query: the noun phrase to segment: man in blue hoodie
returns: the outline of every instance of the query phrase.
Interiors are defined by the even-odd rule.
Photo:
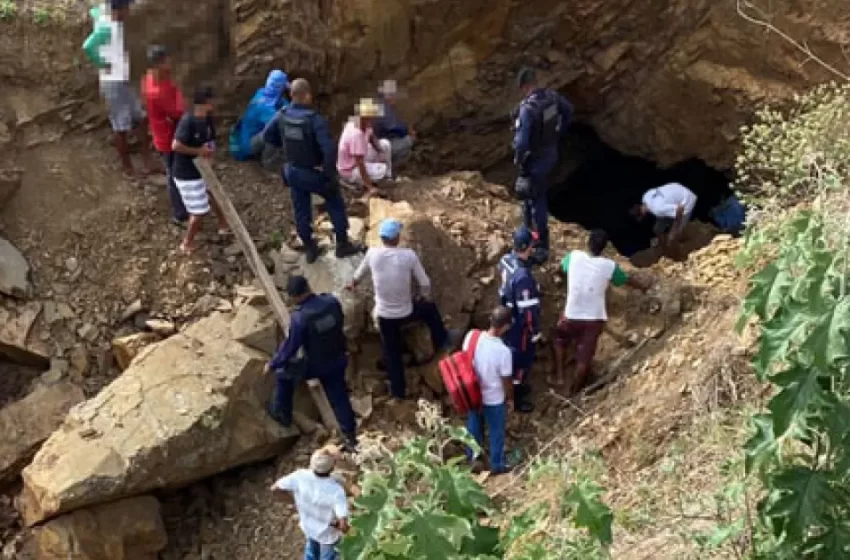
[[[230,144],[229,148],[232,156],[236,159],[242,161],[256,157],[261,158],[264,152],[254,148],[254,138],[262,132],[267,124],[281,108],[288,106],[289,102],[285,95],[289,88],[288,74],[276,68],[269,73],[264,87],[258,89],[255,93],[242,116],[231,131]],[[256,141],[258,147],[263,143]]]
[[[109,0],[103,4],[91,9],[90,13],[95,25],[82,47],[87,58],[99,69],[100,91],[108,106],[110,123],[115,134],[115,143],[125,175],[131,177],[135,175],[129,151],[128,133],[134,130],[139,140],[139,147],[147,173],[156,173],[157,167],[150,151],[150,140],[146,132],[146,114],[137,95],[130,84],[129,56],[125,47],[124,22],[129,13],[132,0]]]

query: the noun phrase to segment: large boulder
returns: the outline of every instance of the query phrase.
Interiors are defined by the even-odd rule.
[[[234,319],[231,324],[231,332],[234,339],[269,356],[275,352],[278,344],[278,325],[271,307],[267,305],[254,305],[246,303],[237,307]]]
[[[37,385],[34,391],[23,399],[0,409],[0,483],[19,475],[20,471],[33,456],[41,445],[61,424],[69,410],[75,405],[85,400],[84,392],[72,382],[61,382],[51,385]]]
[[[178,334],[143,350],[124,373],[92,399],[72,409],[62,426],[47,441],[29,466],[23,471],[24,489],[20,503],[25,521],[29,526],[65,512],[163,488],[179,487],[240,465],[266,459],[285,449],[297,435],[297,430],[284,429],[265,413],[262,395],[264,355],[233,340],[231,336],[231,318],[229,314],[216,313],[199,321]]]
[[[308,264],[302,259],[300,266],[302,272],[310,284],[312,290],[316,293],[331,293],[340,300],[345,316],[345,325],[346,335],[351,339],[355,338],[364,332],[367,325],[368,310],[367,299],[363,291],[350,291],[345,289],[353,277],[355,271],[364,258],[359,255],[338,260],[334,255],[323,255],[312,264]]]
[[[389,217],[397,219],[404,225],[401,244],[416,251],[431,282],[432,297],[437,304],[447,325],[457,328],[464,328],[468,327],[476,300],[475,283],[467,274],[467,269],[475,263],[475,253],[471,248],[460,245],[449,233],[435,223],[430,215],[416,210],[407,202],[392,202],[374,197],[370,202],[369,229],[367,239],[369,247],[382,246],[378,233],[379,225],[382,220]]]
[[[150,495],[121,500],[106,504],[78,510],[50,521],[37,530],[38,556],[43,560],[157,560],[159,552],[167,546],[167,536],[160,512],[159,502]]]
[[[30,265],[20,252],[7,240],[0,238],[0,293],[14,297],[24,298],[30,295],[32,289],[30,283]]]

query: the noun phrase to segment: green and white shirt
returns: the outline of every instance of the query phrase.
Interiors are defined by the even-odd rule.
[[[561,268],[568,277],[568,289],[565,315],[567,319],[578,320],[600,320],[607,321],[606,300],[606,293],[609,283],[619,286],[624,285],[629,277],[613,260],[603,257],[594,257],[585,252],[576,250],[566,255],[561,262]]]
[[[129,56],[125,48],[124,27],[123,23],[113,19],[107,5],[101,5],[90,10],[90,14],[95,23],[93,31],[88,37],[83,45],[83,50],[89,60],[100,69],[100,82],[125,82],[130,80]]]

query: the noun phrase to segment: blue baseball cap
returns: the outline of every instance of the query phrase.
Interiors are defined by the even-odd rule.
[[[513,235],[513,245],[515,250],[524,250],[530,247],[534,240],[534,236],[531,230],[524,226],[522,226],[515,231]]]
[[[403,226],[401,222],[393,218],[386,218],[380,223],[379,230],[379,236],[383,239],[393,240],[398,238],[402,230]]]

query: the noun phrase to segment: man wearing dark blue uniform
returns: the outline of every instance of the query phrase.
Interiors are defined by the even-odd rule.
[[[266,372],[275,371],[276,383],[274,401],[269,411],[274,418],[287,427],[292,424],[292,407],[295,384],[303,379],[318,379],[322,385],[342,431],[346,448],[353,451],[356,447],[356,423],[345,380],[345,374],[348,363],[346,339],[344,333],[344,316],[340,302],[331,294],[313,294],[306,279],[302,276],[297,275],[289,278],[286,292],[297,306],[291,316],[289,334],[266,367]]]
[[[529,375],[535,356],[535,344],[540,338],[540,296],[539,285],[532,276],[531,269],[534,247],[534,236],[528,228],[523,226],[514,233],[513,243],[514,249],[500,260],[498,267],[501,281],[500,294],[501,303],[513,311],[514,322],[504,338],[505,342],[512,351],[514,374],[514,397],[515,407],[518,412],[533,412]]]
[[[547,193],[549,175],[558,163],[558,145],[570,122],[573,112],[571,104],[554,90],[538,88],[533,70],[526,68],[519,73],[518,83],[523,95],[523,99],[516,111],[514,143],[515,163],[519,168],[519,177],[517,181],[517,194],[523,201],[524,220],[527,227],[535,229],[539,237],[539,243],[534,255],[537,262],[542,263],[548,259],[549,247],[548,211]]]
[[[286,161],[283,173],[284,182],[290,187],[297,233],[304,245],[307,263],[313,263],[319,257],[319,247],[313,239],[311,193],[323,197],[334,229],[336,244],[336,258],[343,258],[361,252],[362,248],[350,242],[348,238],[348,220],[344,203],[340,190],[336,166],[337,148],[330,134],[327,121],[312,108],[312,94],[308,81],[298,78],[291,85],[292,104],[278,112],[263,130],[263,141],[279,148],[284,148]]]

